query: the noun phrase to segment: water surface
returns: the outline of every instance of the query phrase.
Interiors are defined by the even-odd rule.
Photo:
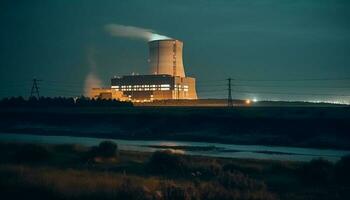
[[[171,149],[180,153],[191,155],[197,155],[214,157],[235,158],[242,158],[265,159],[279,160],[308,161],[318,158],[322,158],[334,162],[338,160],[345,155],[350,154],[350,151],[326,149],[304,148],[277,146],[249,145],[223,144],[219,143],[193,142],[171,141],[145,140],[130,140],[108,139],[117,143],[120,150],[128,150],[144,152],[152,152],[165,149]],[[0,133],[0,141],[7,142],[20,142],[33,143],[56,144],[78,144],[88,146],[93,146],[98,144],[102,141],[107,139],[86,137],[64,136],[47,136],[23,134],[14,134]]]

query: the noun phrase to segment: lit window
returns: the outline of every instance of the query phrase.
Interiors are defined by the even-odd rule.
[[[162,84],[161,87],[170,87],[170,85],[168,84]]]

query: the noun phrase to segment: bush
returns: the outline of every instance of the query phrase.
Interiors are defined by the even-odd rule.
[[[113,157],[117,156],[118,152],[118,148],[117,144],[111,141],[104,141],[99,144],[98,149],[99,156],[107,158],[112,157]]]
[[[313,160],[301,167],[300,175],[303,180],[310,183],[317,184],[321,184],[328,183],[333,180],[334,174],[334,165],[330,162],[326,160],[320,159],[316,159],[318,160]]]
[[[149,161],[148,166],[149,170],[154,173],[161,174],[181,174],[183,175],[187,168],[185,161],[181,155],[173,153],[170,151],[158,151],[154,152]]]
[[[197,173],[199,172],[201,177],[206,178],[210,178],[218,176],[221,172],[222,174],[222,165],[215,160],[213,160],[209,162],[202,163],[190,162],[193,164],[189,165],[190,170]]]
[[[342,184],[350,185],[350,155],[348,155],[343,157],[342,156],[341,160],[336,163],[335,170],[337,181]]]
[[[44,146],[36,144],[26,144],[18,146],[18,150],[15,153],[14,158],[16,162],[37,162],[46,160],[51,156],[51,152]]]
[[[103,141],[97,146],[92,147],[88,153],[88,158],[94,158],[98,157],[105,158],[110,158],[117,157],[118,153],[118,147],[116,143],[112,141]]]

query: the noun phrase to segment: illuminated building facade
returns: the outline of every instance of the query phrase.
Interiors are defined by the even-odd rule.
[[[90,98],[99,99],[114,99],[122,101],[124,101],[129,100],[124,96],[123,92],[109,88],[92,88],[89,93]]]
[[[134,101],[146,102],[155,100],[174,99],[197,99],[195,88],[195,79],[190,77],[182,77],[167,75],[140,75],[124,76],[111,79],[111,90],[122,91],[125,96],[129,98],[129,100]]]

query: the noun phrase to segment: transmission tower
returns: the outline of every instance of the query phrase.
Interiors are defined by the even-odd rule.
[[[227,99],[228,103],[227,101],[227,106],[231,108],[232,107],[233,107],[232,93],[231,88],[231,83],[232,79],[230,78],[226,79],[228,80],[228,97]]]
[[[32,85],[30,97],[33,98],[31,97],[35,97],[39,99],[40,96],[39,91],[38,82],[41,80],[37,80],[35,77],[32,81],[33,81],[33,84]]]

